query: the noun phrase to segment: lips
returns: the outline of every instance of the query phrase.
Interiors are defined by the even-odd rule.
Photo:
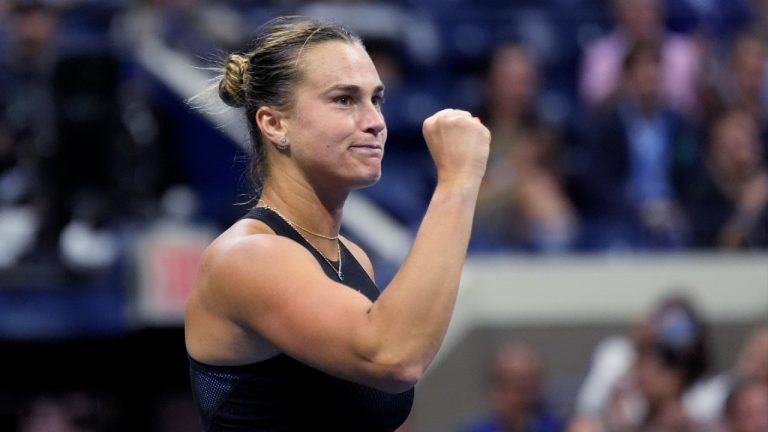
[[[366,157],[382,158],[383,154],[383,146],[379,144],[359,144],[350,146],[350,150],[357,154]]]
[[[360,144],[356,145],[352,145],[351,148],[367,149],[376,150],[381,150],[382,146],[378,144]]]

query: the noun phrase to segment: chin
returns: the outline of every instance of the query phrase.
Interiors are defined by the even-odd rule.
[[[381,177],[381,171],[379,170],[374,174],[368,175],[370,176],[359,177],[355,183],[352,189],[360,189],[369,187],[375,185]]]

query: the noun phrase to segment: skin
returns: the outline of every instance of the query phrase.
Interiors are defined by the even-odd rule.
[[[768,430],[768,387],[762,383],[755,381],[742,388],[735,398],[731,411],[728,415],[727,421],[732,432],[758,432]]]
[[[525,424],[534,412],[536,403],[539,395],[541,376],[541,367],[538,355],[532,348],[521,345],[510,345],[501,349],[497,354],[494,366],[494,384],[491,394],[491,400],[492,404],[508,430],[523,430]]]
[[[539,74],[536,62],[532,55],[523,48],[513,45],[501,47],[494,57],[488,76],[488,87],[487,96],[490,102],[490,122],[497,125],[510,124],[515,127],[520,127],[521,117],[531,109],[539,87]]]
[[[617,21],[631,39],[636,40],[652,40],[656,38],[661,29],[662,16],[663,12],[659,0],[614,0],[614,8]]]
[[[466,111],[442,110],[424,121],[423,133],[437,169],[438,183],[411,250],[399,271],[374,304],[359,293],[326,277],[318,261],[302,246],[275,233],[260,221],[243,218],[219,236],[204,253],[195,285],[188,301],[185,323],[187,351],[196,360],[215,365],[237,365],[261,361],[283,352],[327,373],[389,392],[402,392],[412,387],[422,375],[442,342],[455,302],[461,269],[465,257],[478,190],[487,159],[490,133]],[[264,137],[270,174],[265,180],[262,200],[295,223],[329,237],[339,233],[344,202],[351,190],[373,184],[380,176],[386,126],[380,110],[381,82],[374,66],[362,46],[335,41],[322,43],[303,50],[298,64],[303,76],[294,91],[294,104],[285,111],[261,106],[255,117]],[[337,259],[336,242],[308,236],[308,240],[330,259]],[[342,241],[373,278],[371,262],[362,249],[344,237]],[[289,148],[280,152],[275,145],[283,135],[288,138]]]

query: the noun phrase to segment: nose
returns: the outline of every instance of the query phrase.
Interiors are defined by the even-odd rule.
[[[361,114],[361,119],[362,126],[365,132],[377,136],[386,129],[386,124],[382,113],[379,107],[371,102],[365,104]]]

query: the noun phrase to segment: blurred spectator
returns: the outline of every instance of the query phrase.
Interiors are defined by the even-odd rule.
[[[758,126],[754,118],[748,113],[737,109],[725,113],[715,121],[711,128],[704,162],[698,176],[689,179],[686,197],[688,212],[691,218],[694,246],[734,249],[763,248],[768,246],[768,168],[759,139]]]
[[[741,31],[727,47],[725,58],[721,61],[713,60],[713,71],[709,72],[709,79],[703,83],[700,96],[701,102],[701,121],[706,128],[718,117],[727,111],[738,109],[750,114],[760,127],[760,133],[763,138],[768,138],[768,66],[768,39],[762,39],[757,33],[750,31]]]
[[[753,0],[754,6],[754,19],[751,28],[754,33],[763,41],[764,47],[768,47],[768,0]],[[768,54],[764,59],[762,93],[762,102],[764,107],[768,107]],[[764,131],[766,140],[768,143],[768,131]],[[766,153],[768,156],[768,151]]]
[[[41,394],[33,398],[23,410],[20,417],[18,432],[92,432],[115,431],[121,430],[118,414],[118,408],[114,400],[84,391],[70,391],[61,393]]]
[[[545,432],[558,432],[563,430],[563,421],[555,414],[548,409],[542,399],[541,384],[543,372],[541,360],[537,351],[528,345],[516,343],[508,343],[500,347],[495,354],[492,365],[490,389],[490,400],[492,411],[487,418],[481,419],[462,428],[462,432],[504,432],[508,431]]]
[[[128,87],[124,67],[129,62],[114,53],[110,45],[61,47],[58,42],[75,32],[88,33],[94,38],[105,40],[105,26],[82,28],[63,25],[62,11],[50,5],[61,2],[19,0],[12,3],[9,18],[9,47],[0,54],[0,196],[0,267],[8,267],[24,259],[51,265],[63,264],[70,270],[88,273],[108,269],[119,258],[121,251],[117,227],[120,223],[151,217],[157,206],[156,201],[167,185],[176,182],[175,157],[170,155],[174,142],[170,134],[172,124],[161,121],[158,109],[138,86]]]
[[[696,166],[699,151],[692,129],[684,119],[669,109],[660,95],[661,65],[661,53],[657,44],[639,43],[631,48],[624,59],[622,80],[620,91],[606,109],[597,113],[591,124],[583,149],[586,166],[574,178],[577,201],[589,227],[584,232],[584,247],[645,249],[684,247],[687,241],[687,221],[678,202],[679,187]]]
[[[497,48],[493,54],[486,79],[486,102],[477,112],[492,132],[491,152],[485,177],[481,187],[476,212],[476,220],[472,248],[482,248],[490,246],[507,247],[521,247],[536,251],[561,251],[569,248],[575,236],[577,224],[575,212],[561,184],[558,161],[558,137],[554,129],[546,125],[538,114],[536,104],[539,91],[540,72],[533,54],[523,46],[511,42]]]
[[[686,115],[692,111],[696,103],[695,86],[700,60],[699,49],[694,41],[687,36],[668,32],[664,25],[663,0],[610,0],[615,26],[612,32],[590,43],[585,50],[579,78],[581,96],[588,106],[594,108],[603,105],[620,87],[622,63],[631,47],[639,43],[657,45],[660,50],[660,95],[666,104],[675,111]]]
[[[41,223],[41,216],[50,200],[50,194],[42,180],[42,161],[54,151],[56,140],[54,131],[55,117],[53,110],[51,80],[54,66],[58,55],[54,38],[57,30],[58,18],[56,12],[41,1],[9,1],[8,28],[8,46],[0,52],[0,236],[0,268],[11,266],[28,253],[33,246]]]
[[[768,0],[752,0],[754,17],[754,22],[753,24],[757,32],[766,38],[768,38]]]
[[[746,380],[736,385],[729,394],[725,406],[726,432],[762,432],[768,430],[768,385],[763,382],[755,380]]]
[[[605,427],[599,419],[591,416],[581,415],[582,416],[577,416],[569,421],[565,431],[568,432],[608,432]]]
[[[761,382],[768,386],[768,325],[760,325],[752,330],[743,348],[740,353],[736,367],[740,377],[746,379],[750,379]]]
[[[739,353],[737,360],[734,366],[692,387],[686,396],[685,402],[686,410],[694,417],[701,422],[715,424],[728,421],[729,413],[728,402],[729,394],[739,392],[738,387],[746,383],[759,383],[768,388],[768,326],[761,325],[754,328],[749,334]]]
[[[633,329],[631,346],[619,344],[612,338],[609,345],[603,344],[597,350],[588,376],[578,396],[576,412],[580,415],[601,417],[609,430],[653,430],[694,431],[706,426],[697,421],[684,404],[686,394],[704,378],[709,365],[708,339],[704,324],[690,302],[684,297],[672,296],[661,302],[648,317],[638,322]]]

